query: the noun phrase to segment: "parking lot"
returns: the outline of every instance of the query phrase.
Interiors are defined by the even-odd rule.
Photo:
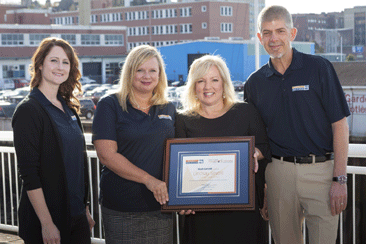
[[[81,105],[81,112],[80,117],[85,123],[92,122],[97,103],[103,96],[117,92],[119,85],[117,84],[100,84],[93,80],[83,77],[82,93],[77,95]],[[12,89],[2,89],[2,84],[0,80],[0,117],[11,118],[16,106],[29,92],[29,81],[17,79],[18,85],[14,85]],[[167,91],[168,98],[176,107],[178,109],[182,108],[181,98],[185,88],[185,82],[175,83],[177,82],[170,82]],[[243,82],[237,81],[233,82],[239,101],[243,101]]]

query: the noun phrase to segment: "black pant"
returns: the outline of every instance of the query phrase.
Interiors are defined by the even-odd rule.
[[[71,241],[70,243],[65,243],[61,238],[61,243],[64,244],[91,244],[90,232],[89,225],[86,215],[87,214],[82,214],[72,217],[71,218],[71,233],[70,237]],[[42,238],[42,234],[38,235],[35,235],[32,240],[25,241],[26,244],[42,244],[43,242]],[[41,233],[41,230],[38,232]]]
[[[85,213],[80,215],[72,217],[71,222],[71,244],[89,244],[91,243],[90,232],[89,224]]]

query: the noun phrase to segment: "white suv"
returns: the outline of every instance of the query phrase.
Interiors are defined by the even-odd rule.
[[[13,80],[9,79],[0,79],[0,90],[11,90],[15,89],[15,85]]]
[[[79,81],[80,81],[81,84],[87,84],[96,83],[96,81],[92,79],[91,79],[88,77],[86,77],[82,76]]]

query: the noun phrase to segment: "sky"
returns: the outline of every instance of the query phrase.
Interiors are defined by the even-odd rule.
[[[280,5],[288,9],[291,14],[302,13],[314,13],[318,14],[322,12],[327,12],[325,13],[334,12],[340,12],[347,8],[352,8],[356,6],[366,6],[366,0],[299,0],[301,1],[293,0],[266,0],[266,6],[271,5]]]
[[[267,5],[281,5],[285,7],[289,10],[291,14],[302,13],[316,13],[327,12],[325,13],[332,12],[340,12],[347,8],[352,8],[355,6],[366,6],[366,0],[299,0],[301,1],[293,0],[265,0]],[[0,0],[0,3],[20,3],[20,0]],[[44,4],[46,0],[37,0],[42,4]],[[55,2],[61,0],[51,0],[51,3]]]

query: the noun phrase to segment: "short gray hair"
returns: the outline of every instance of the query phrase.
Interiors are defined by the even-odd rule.
[[[257,21],[259,34],[262,30],[262,23],[265,22],[269,22],[275,20],[284,20],[287,28],[292,29],[293,27],[293,23],[291,14],[289,13],[287,9],[281,6],[276,5],[272,5],[265,8],[259,13]]]

